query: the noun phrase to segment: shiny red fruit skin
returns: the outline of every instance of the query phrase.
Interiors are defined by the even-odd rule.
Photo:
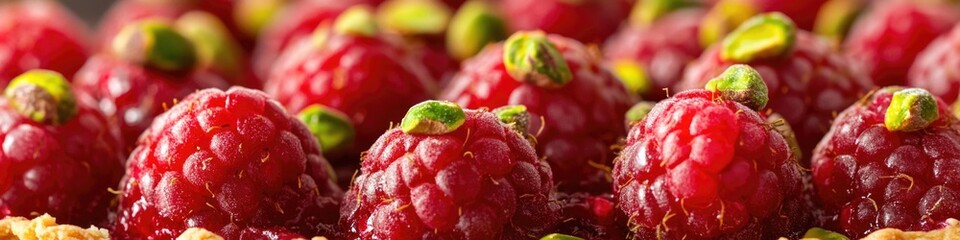
[[[960,181],[956,177],[960,170],[960,122],[950,111],[945,103],[938,99],[940,118],[924,130],[912,132],[890,132],[884,126],[885,112],[891,101],[892,93],[880,91],[858,104],[850,107],[838,116],[831,130],[817,148],[813,157],[812,168],[817,198],[827,218],[826,227],[855,238],[863,237],[870,232],[887,227],[913,231],[920,230],[927,231],[945,227],[947,218],[960,218]]]
[[[171,239],[190,227],[202,227],[229,239],[235,239],[264,230],[278,229],[306,236],[336,236],[335,226],[342,192],[332,181],[318,144],[304,125],[261,92],[243,88],[232,88],[226,92],[214,89],[203,90],[189,96],[158,117],[141,139],[128,162],[126,175],[121,183],[121,193],[113,234],[122,239]]]
[[[648,26],[628,25],[611,37],[604,47],[604,57],[607,61],[630,60],[641,63],[647,72],[650,83],[649,91],[640,96],[645,100],[658,101],[667,98],[667,92],[664,88],[675,91],[679,89],[677,85],[682,79],[685,67],[699,56],[704,50],[695,39],[699,39],[699,26],[706,11],[695,9],[693,10],[684,10],[667,15]]]
[[[48,1],[26,1],[22,2],[3,4],[0,8],[0,87],[5,87],[11,79],[29,70],[36,69],[46,69],[55,71],[67,76],[71,76],[84,64],[89,54],[88,45],[88,35],[86,28],[80,20],[57,3]]]
[[[796,23],[799,28],[807,30],[812,30],[818,14],[822,5],[829,0],[803,0],[799,1],[795,0],[749,0],[754,4],[763,12],[781,12],[788,16]]]
[[[529,131],[536,136],[538,155],[545,158],[551,165],[554,177],[560,190],[584,191],[597,193],[610,192],[608,167],[614,157],[611,147],[625,134],[624,115],[632,104],[633,98],[616,78],[600,66],[599,57],[577,41],[556,35],[548,35],[549,39],[562,53],[574,75],[573,79],[563,87],[551,89],[515,80],[507,73],[503,63],[503,44],[492,45],[471,59],[466,60],[458,74],[441,94],[441,99],[455,102],[467,108],[495,108],[508,105],[525,105],[531,116]]]
[[[209,88],[219,88],[224,89],[229,86],[226,81],[211,72],[199,71],[184,73],[168,73],[125,62],[108,55],[96,55],[89,60],[74,78],[74,85],[77,91],[88,94],[98,101],[98,105],[105,114],[119,125],[127,146],[133,146],[144,130],[148,128],[154,118],[176,103],[176,101],[198,90]]]
[[[960,10],[951,5],[928,2],[906,1],[887,1],[877,4],[856,22],[844,45],[844,51],[856,61],[860,62],[867,70],[876,85],[881,86],[902,85],[906,84],[908,71],[918,54],[925,49],[929,43],[939,36],[948,32],[960,19]]]
[[[467,110],[465,123],[453,132],[440,135],[407,134],[397,128],[386,131],[364,156],[361,171],[345,195],[341,212],[340,226],[347,239],[527,239],[531,236],[543,236],[550,231],[557,220],[556,207],[550,170],[548,163],[539,160],[529,142],[501,122],[491,112]]]
[[[139,0],[124,0],[118,1],[111,6],[103,18],[100,22],[97,39],[98,43],[97,47],[103,49],[109,49],[114,36],[121,31],[124,26],[136,21],[153,18],[168,19],[175,19],[188,12],[198,10],[210,13],[220,19],[238,42],[247,50],[253,49],[254,39],[243,33],[237,25],[233,13],[233,6],[236,0],[210,0],[194,1],[197,3],[189,3],[186,1],[170,1],[174,3],[157,3],[165,1]]]
[[[757,69],[768,88],[770,102],[766,106],[779,114],[790,124],[797,137],[804,156],[808,156],[815,146],[829,129],[831,121],[836,114],[852,104],[865,94],[874,88],[865,71],[855,62],[833,49],[827,41],[806,31],[798,31],[794,48],[788,56],[774,59],[760,59],[745,63]],[[688,67],[682,85],[683,89],[696,89],[703,88],[709,80],[723,72],[727,67],[737,63],[721,59],[719,47],[711,47],[699,59]],[[801,162],[807,166],[806,157]]]
[[[432,98],[436,88],[434,80],[429,77],[426,68],[393,41],[384,37],[374,37],[354,36],[332,32],[325,42],[319,45],[313,41],[302,41],[299,45],[287,50],[277,63],[266,84],[265,90],[291,112],[296,113],[313,104],[321,104],[339,110],[348,116],[352,122],[356,131],[356,141],[350,155],[358,155],[361,150],[369,147],[386,130],[401,120],[410,106]],[[334,162],[338,165],[345,162]]]
[[[18,113],[5,98],[0,98],[0,138],[3,146],[0,158],[0,218],[11,216],[33,217],[37,213],[48,213],[57,218],[58,223],[86,226],[93,224],[100,226],[107,220],[108,209],[115,195],[107,190],[116,187],[123,174],[124,151],[122,141],[116,128],[96,107],[96,102],[87,96],[77,95],[77,114],[61,125],[40,124]]]
[[[501,0],[499,4],[511,30],[518,31],[539,30],[572,38],[585,43],[603,43],[607,37],[615,33],[620,25],[626,18],[630,10],[630,5],[624,1],[618,0],[601,0],[579,1],[555,0]]]
[[[960,68],[960,26],[953,29],[950,33],[943,35],[932,42],[918,55],[910,70],[907,81],[907,85],[926,89],[943,100],[948,103],[953,103],[957,101],[960,93],[960,71],[956,71]]]
[[[630,220],[630,227],[638,238],[691,239],[768,239],[781,237],[796,238],[809,227],[812,218],[804,207],[808,206],[802,198],[801,173],[785,139],[767,123],[762,115],[738,103],[721,99],[713,93],[703,90],[692,90],[680,93],[657,104],[644,120],[633,126],[626,141],[626,147],[615,162],[614,175],[614,193],[621,209]]]

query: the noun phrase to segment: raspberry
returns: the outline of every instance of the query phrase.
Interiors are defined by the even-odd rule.
[[[680,93],[657,104],[643,120],[633,126],[626,140],[626,146],[615,163],[613,173],[615,194],[620,208],[628,218],[633,232],[638,238],[695,239],[768,239],[780,237],[798,238],[812,219],[805,209],[806,205],[801,198],[802,192],[801,173],[785,139],[755,109],[760,109],[766,103],[766,88],[756,71],[744,65],[734,65],[706,86],[709,90],[692,90]]]
[[[541,30],[548,33],[560,35],[588,43],[603,43],[605,39],[615,32],[622,21],[627,17],[630,6],[626,1],[614,0],[571,1],[559,0],[510,0],[498,2],[504,14],[508,19],[508,24],[513,31],[524,31]]]
[[[960,122],[949,110],[948,105],[925,90],[889,87],[877,91],[859,103],[849,108],[839,115],[830,131],[814,152],[812,166],[817,198],[822,205],[828,219],[826,226],[852,237],[860,238],[873,231],[885,228],[928,231],[946,226],[948,218],[957,218],[960,214],[960,181],[953,177],[960,171]]]
[[[594,195],[585,193],[577,193],[569,194],[561,193],[558,197],[561,207],[561,222],[558,227],[557,233],[566,234],[592,240],[611,239],[627,239],[627,229],[625,229],[626,223],[626,219],[616,207],[611,194]]]
[[[953,103],[957,101],[960,93],[960,72],[955,71],[960,65],[960,48],[955,47],[960,43],[960,27],[955,27],[951,32],[940,37],[929,44],[917,57],[910,70],[907,81],[908,85],[925,89],[948,103]]]
[[[100,21],[97,44],[99,48],[108,49],[116,36],[128,23],[149,19],[175,19],[191,11],[202,11],[215,15],[228,29],[232,38],[236,39],[246,49],[252,49],[255,39],[243,32],[234,19],[241,16],[234,16],[234,6],[238,0],[213,0],[193,1],[171,0],[125,0],[114,3]]]
[[[104,113],[119,123],[122,135],[127,145],[132,147],[140,135],[150,124],[154,118],[175,102],[177,98],[181,98],[199,89],[216,87],[225,89],[228,85],[223,79],[208,71],[195,69],[197,60],[193,46],[187,39],[175,31],[167,23],[153,20],[146,20],[129,25],[116,40],[116,48],[109,52],[102,53],[91,58],[77,74],[74,83],[78,91],[90,95],[96,99]],[[170,36],[156,38],[156,44],[138,44],[140,40],[158,36]]]
[[[877,86],[901,85],[906,82],[908,71],[918,54],[932,41],[937,37],[948,32],[960,19],[960,12],[954,6],[934,1],[886,1],[875,4],[871,10],[857,20],[852,29],[845,43],[844,48],[848,55],[865,66]]]
[[[11,79],[31,69],[49,69],[68,76],[73,76],[86,60],[89,54],[87,47],[87,33],[82,22],[56,2],[42,1],[19,1],[0,5],[0,87],[5,87]]]
[[[521,32],[514,35],[504,43],[489,46],[478,55],[464,63],[460,73],[455,77],[441,95],[441,99],[454,101],[468,108],[494,108],[509,105],[525,105],[532,116],[529,130],[538,134],[536,147],[540,156],[545,157],[552,167],[557,185],[563,190],[595,192],[609,192],[608,167],[614,156],[609,147],[625,134],[624,115],[631,106],[633,99],[618,80],[600,66],[597,56],[577,41],[556,35],[546,35],[542,32]],[[537,44],[542,46],[523,48],[523,44]],[[533,59],[537,59],[516,62],[506,61],[512,59]]]
[[[342,12],[351,6],[361,4],[371,4],[379,0],[300,0],[288,5],[282,17],[278,18],[265,29],[255,50],[253,59],[256,72],[261,76],[268,76],[274,64],[283,52],[301,39],[310,37],[319,27],[328,25]]]
[[[115,187],[123,174],[123,147],[119,134],[109,120],[96,107],[96,102],[84,95],[72,95],[68,82],[60,74],[47,70],[31,70],[13,80],[0,101],[0,134],[3,145],[0,167],[0,218],[7,216],[19,216],[32,217],[39,213],[49,213],[66,223],[84,226],[103,223],[106,219],[109,205],[114,196],[106,189]]]
[[[667,92],[662,89],[677,89],[677,84],[681,81],[685,66],[700,56],[703,49],[697,41],[690,41],[698,38],[700,22],[705,12],[698,9],[690,9],[670,13],[657,19],[653,22],[645,24],[631,23],[610,38],[604,48],[604,57],[611,62],[611,67],[631,91],[637,93],[645,100],[658,101],[667,98]],[[639,13],[635,12],[633,17]]]
[[[361,171],[346,194],[341,211],[340,227],[349,239],[524,239],[543,235],[552,228],[557,219],[550,168],[545,162],[538,160],[533,148],[520,134],[508,125],[502,124],[496,115],[486,111],[463,110],[455,104],[447,102],[429,101],[413,106],[398,128],[388,130],[364,156]]]
[[[733,64],[747,64],[758,70],[769,88],[770,108],[781,115],[793,127],[803,153],[807,156],[827,131],[835,114],[854,102],[873,87],[865,72],[850,60],[834,50],[827,41],[808,32],[795,29],[783,15],[773,14],[753,18],[739,28],[724,39],[724,43],[710,48],[695,62],[688,67],[681,85],[685,89],[696,89]],[[738,47],[736,43],[762,39],[766,37],[748,36],[747,31],[754,27],[784,22],[785,30],[795,31],[795,35],[779,40],[783,52],[770,56],[760,56],[764,53],[748,53],[742,56],[725,56],[724,52],[735,53],[737,49],[751,49],[746,47]],[[764,16],[782,16],[764,24],[762,19],[772,19]]]
[[[338,168],[347,168],[341,177],[347,177],[356,170],[356,158],[361,150],[369,147],[396,119],[400,119],[410,106],[431,98],[435,87],[423,65],[409,56],[390,39],[381,36],[371,19],[370,10],[366,7],[351,8],[338,19],[336,26],[328,31],[318,31],[311,41],[303,41],[300,45],[288,50],[275,67],[266,84],[266,91],[292,112],[299,112],[311,106],[322,105],[340,111],[350,120],[357,131],[355,143],[350,143],[353,147],[344,151],[346,157],[338,157],[333,159]]]
[[[214,89],[202,90],[189,96],[158,117],[140,140],[127,165],[127,174],[121,183],[121,193],[114,231],[119,238],[174,238],[190,227],[201,227],[230,239],[237,239],[259,229],[280,229],[306,236],[327,235],[333,234],[342,191],[331,180],[330,170],[317,144],[305,126],[260,92],[243,88],[233,88],[226,92]]]

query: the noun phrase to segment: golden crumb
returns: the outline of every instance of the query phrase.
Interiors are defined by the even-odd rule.
[[[221,236],[202,228],[189,228],[180,235],[176,240],[225,240]]]
[[[927,232],[906,232],[896,229],[889,228],[876,231],[863,238],[863,240],[960,240],[960,221],[953,219],[947,220],[948,226],[944,228]]]
[[[8,217],[0,220],[0,239],[39,240],[103,240],[110,239],[108,230],[100,229],[93,226],[86,229],[71,225],[60,225],[56,224],[56,219],[47,214],[45,214],[31,220],[21,217]]]

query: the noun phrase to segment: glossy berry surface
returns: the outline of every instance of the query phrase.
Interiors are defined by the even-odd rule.
[[[505,67],[503,44],[491,45],[476,56],[465,61],[461,70],[441,94],[441,99],[453,101],[467,108],[495,108],[508,105],[525,105],[531,116],[529,131],[536,136],[538,155],[545,158],[552,166],[554,178],[561,190],[580,190],[594,192],[609,192],[608,167],[614,156],[610,146],[616,144],[618,138],[625,135],[624,115],[631,105],[633,99],[618,80],[600,66],[599,57],[577,41],[556,35],[547,35],[548,39],[562,55],[573,76],[569,82],[558,88],[545,87],[517,80],[510,75]]]
[[[361,171],[344,197],[340,223],[346,238],[371,239],[525,239],[531,236],[543,236],[553,227],[557,220],[550,169],[546,162],[540,161],[526,139],[501,122],[491,112],[467,110],[465,121],[454,131],[444,134],[431,135],[406,133],[398,128],[387,131],[364,156]]]
[[[632,24],[623,28],[609,39],[604,48],[604,58],[612,63],[615,69],[619,64],[638,64],[645,69],[648,85],[640,96],[645,100],[658,101],[667,98],[666,88],[675,92],[679,89],[677,85],[682,80],[685,67],[702,53],[703,49],[698,42],[693,40],[699,38],[699,27],[705,11],[696,9],[694,10],[685,10],[671,13],[648,25]]]
[[[63,223],[85,226],[105,223],[110,204],[115,195],[107,190],[116,187],[123,174],[123,143],[116,128],[96,107],[96,102],[88,97],[77,95],[77,113],[69,120],[59,125],[38,123],[16,112],[7,99],[0,97],[0,131],[3,147],[0,159],[0,207],[0,218],[8,216],[19,216],[30,217],[37,213],[49,213]]]
[[[932,41],[939,36],[948,32],[960,18],[960,11],[953,6],[945,3],[906,1],[887,1],[877,4],[857,21],[853,27],[844,45],[844,51],[866,68],[876,85],[880,86],[903,85],[906,81],[908,72],[918,54]]]
[[[70,77],[82,67],[89,54],[86,28],[81,21],[57,3],[44,1],[24,1],[15,3],[8,3],[0,5],[0,87],[5,87],[11,79],[29,70],[36,69],[49,69]]]
[[[873,88],[866,72],[850,59],[835,51],[826,40],[805,31],[798,31],[793,49],[787,55],[774,58],[752,60],[745,63],[757,69],[768,87],[770,101],[767,106],[786,120],[795,132],[804,155],[808,156],[814,147],[829,129],[831,121],[835,115],[853,103]],[[682,85],[684,89],[692,89],[701,88],[709,80],[737,62],[722,59],[720,46],[716,46],[709,49],[695,62],[688,67]]]
[[[657,104],[644,120],[631,129],[625,148],[617,160],[613,171],[615,194],[620,208],[630,220],[630,228],[637,237],[643,239],[660,237],[666,239],[765,239],[782,237],[795,238],[806,229],[811,219],[802,198],[801,173],[785,139],[769,125],[762,115],[736,102],[724,100],[714,93],[703,90],[691,90],[676,95]]]
[[[948,103],[953,103],[958,100],[958,94],[960,94],[960,72],[955,70],[960,68],[960,27],[956,27],[949,33],[943,35],[932,42],[918,55],[910,70],[907,81],[907,85],[917,87],[924,88]]]
[[[126,175],[121,184],[119,204],[113,232],[119,238],[172,238],[191,227],[201,227],[230,239],[237,239],[251,231],[282,229],[306,236],[331,235],[336,233],[334,228],[342,192],[331,179],[330,170],[315,140],[305,126],[261,92],[242,88],[233,88],[225,92],[212,89],[200,91],[189,96],[158,117],[141,139],[128,162]]]
[[[134,145],[142,132],[147,129],[155,118],[177,102],[176,100],[201,89],[212,88],[228,88],[227,82],[214,74],[206,72],[172,73],[152,69],[104,54],[92,57],[76,75],[74,82],[78,92],[83,92],[97,99],[99,107],[111,118],[118,122],[126,144],[130,147]]]
[[[558,0],[510,0],[498,2],[509,25],[513,31],[540,30],[549,33],[561,35],[588,43],[601,43],[616,31],[629,12],[630,5],[624,1],[615,0],[572,1]]]
[[[933,230],[946,226],[947,219],[960,217],[960,181],[955,177],[960,169],[960,125],[945,103],[938,99],[939,118],[924,129],[910,132],[890,131],[885,128],[885,113],[891,104],[892,92],[881,89],[868,98],[840,114],[830,132],[818,146],[813,157],[812,168],[817,197],[827,217],[827,227],[852,237],[862,237],[870,232],[884,228],[894,228],[906,230]]]
[[[350,119],[357,130],[355,147],[350,152],[354,155],[367,148],[386,130],[403,117],[407,108],[432,97],[436,87],[423,65],[389,39],[377,36],[365,36],[329,31],[326,40],[322,43],[307,40],[288,50],[274,68],[265,86],[266,92],[276,99],[291,112],[298,112],[313,104],[321,104],[341,111]]]

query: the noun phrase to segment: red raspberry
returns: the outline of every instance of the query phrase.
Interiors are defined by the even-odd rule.
[[[498,116],[486,111],[463,110],[453,102],[426,101],[411,108],[398,128],[388,130],[364,156],[360,174],[346,194],[341,211],[340,226],[349,239],[525,239],[531,236],[542,236],[552,228],[557,219],[550,168],[546,162],[538,160],[533,148],[513,126],[522,126],[524,121],[502,115],[500,119],[516,119],[508,125],[501,123]],[[514,116],[522,118],[528,116],[518,107],[514,107]]]
[[[355,165],[360,151],[369,147],[396,119],[400,119],[409,107],[424,100],[432,98],[435,87],[423,65],[409,56],[395,42],[377,33],[370,11],[367,7],[360,6],[346,11],[334,28],[327,31],[318,31],[314,37],[288,50],[274,68],[266,84],[266,91],[292,112],[299,112],[313,105],[322,105],[343,112],[357,130],[353,148],[346,151],[352,159],[334,159],[336,165]],[[354,168],[344,175],[352,173]]]
[[[797,238],[812,220],[802,199],[801,173],[786,140],[755,109],[761,109],[766,102],[766,88],[757,72],[745,65],[733,65],[721,75],[707,84],[708,90],[692,90],[681,93],[658,103],[642,121],[634,125],[627,138],[626,147],[615,162],[614,175],[614,193],[621,209],[630,220],[631,227],[638,238],[647,239],[656,237],[668,239],[768,239],[780,237]]]
[[[682,85],[683,89],[697,89],[730,66],[736,64],[748,64],[760,72],[769,89],[770,102],[768,106],[775,112],[780,114],[793,127],[803,153],[807,156],[827,131],[835,114],[853,103],[861,96],[873,88],[865,72],[847,58],[833,49],[827,41],[806,31],[796,30],[785,16],[778,14],[765,14],[751,19],[725,38],[723,43],[710,48],[695,62],[688,67]],[[789,36],[776,40],[780,51],[772,55],[767,52],[743,52],[743,56],[737,56],[739,50],[749,51],[752,41],[758,41],[777,36],[750,36],[751,32],[771,24],[780,26],[784,26],[783,30],[790,32]]]
[[[342,12],[351,6],[359,4],[371,4],[380,0],[299,0],[288,5],[285,12],[265,29],[255,50],[253,59],[256,72],[264,77],[270,74],[274,64],[283,52],[303,38],[309,38],[319,27],[327,26]]]
[[[651,23],[631,23],[610,38],[604,48],[604,56],[610,63],[612,68],[630,90],[638,94],[645,100],[658,101],[667,98],[667,92],[663,89],[677,89],[677,84],[681,81],[685,66],[699,57],[703,49],[698,42],[690,40],[699,38],[700,24],[705,12],[699,9],[690,9],[670,13],[657,19]],[[640,13],[635,12],[634,16]]]
[[[856,238],[862,237],[875,230],[886,228],[928,231],[946,226],[948,218],[960,218],[960,179],[955,178],[960,170],[960,122],[950,111],[948,105],[925,90],[888,87],[877,91],[867,98],[844,111],[835,121],[831,130],[817,148],[813,157],[812,168],[817,197],[828,217],[827,227]]]
[[[939,36],[948,32],[960,19],[960,11],[951,5],[934,1],[914,1],[898,0],[896,1],[886,1],[875,4],[872,9],[858,20],[853,27],[844,45],[845,51],[854,59],[862,63],[868,70],[875,84],[880,86],[901,85],[906,82],[908,71],[918,54],[932,41]]]
[[[41,68],[56,71],[68,76],[73,76],[81,67],[88,57],[86,28],[79,19],[54,1],[20,1],[0,5],[0,87],[5,87],[11,79],[29,70]]]
[[[907,85],[923,88],[927,90],[948,103],[953,103],[957,101],[960,93],[960,72],[956,71],[960,68],[960,33],[960,24],[951,31],[951,32],[940,37],[928,45],[917,57],[910,70],[907,81]]]
[[[575,39],[579,41],[590,43],[601,43],[616,31],[623,20],[627,17],[630,7],[626,1],[614,0],[569,1],[565,0],[505,0],[499,2],[501,8],[508,20],[508,24],[513,31],[524,31],[541,30],[549,33],[556,34]]]
[[[107,118],[96,107],[96,102],[84,95],[72,95],[68,81],[58,73],[46,70],[31,70],[13,80],[0,101],[0,134],[3,144],[0,166],[0,218],[8,216],[21,216],[30,217],[39,213],[49,213],[65,223],[86,226],[103,223],[106,219],[110,202],[115,196],[106,189],[115,187],[123,174],[123,147],[119,134]]]
[[[78,91],[89,94],[99,101],[100,108],[109,116],[117,121],[128,146],[132,146],[140,135],[150,124],[154,118],[175,102],[177,98],[181,98],[199,89],[215,87],[224,88],[228,86],[224,80],[206,71],[195,70],[196,57],[193,45],[166,23],[149,20],[129,25],[125,30],[126,34],[118,35],[116,47],[113,51],[100,54],[91,58],[77,74],[74,84]],[[143,44],[147,42],[143,39],[154,39],[158,42],[154,44]]]
[[[611,194],[605,194],[595,195],[584,193],[575,193],[571,194],[559,193],[558,200],[561,205],[561,222],[558,227],[557,233],[572,235],[589,240],[618,239],[627,239],[626,219],[620,211],[618,210]]]
[[[317,144],[305,126],[260,92],[243,88],[233,88],[226,92],[210,89],[192,94],[158,117],[140,140],[127,165],[127,174],[122,182],[118,213],[114,230],[119,238],[173,238],[188,228],[197,227],[205,228],[229,239],[236,239],[252,230],[282,228],[305,236],[328,235],[333,234],[342,191],[331,181],[330,169]]]
[[[234,6],[238,0],[202,0],[198,1],[190,0],[123,0],[115,3],[110,7],[105,15],[100,21],[98,36],[98,48],[109,49],[116,35],[129,23],[152,18],[175,19],[191,11],[201,11],[208,12],[214,15],[224,23],[234,38],[241,43],[244,49],[251,49],[255,41],[250,35],[243,33],[234,16]]]
[[[522,32],[514,35],[504,43],[488,46],[478,55],[464,63],[462,69],[441,95],[441,99],[454,101],[468,108],[494,108],[509,105],[525,105],[533,117],[529,130],[537,134],[537,152],[551,164],[557,185],[563,190],[602,192],[609,192],[609,164],[614,157],[610,148],[620,137],[625,135],[624,115],[631,106],[633,99],[618,80],[600,66],[599,57],[577,41],[556,35],[546,35],[541,32]]]

